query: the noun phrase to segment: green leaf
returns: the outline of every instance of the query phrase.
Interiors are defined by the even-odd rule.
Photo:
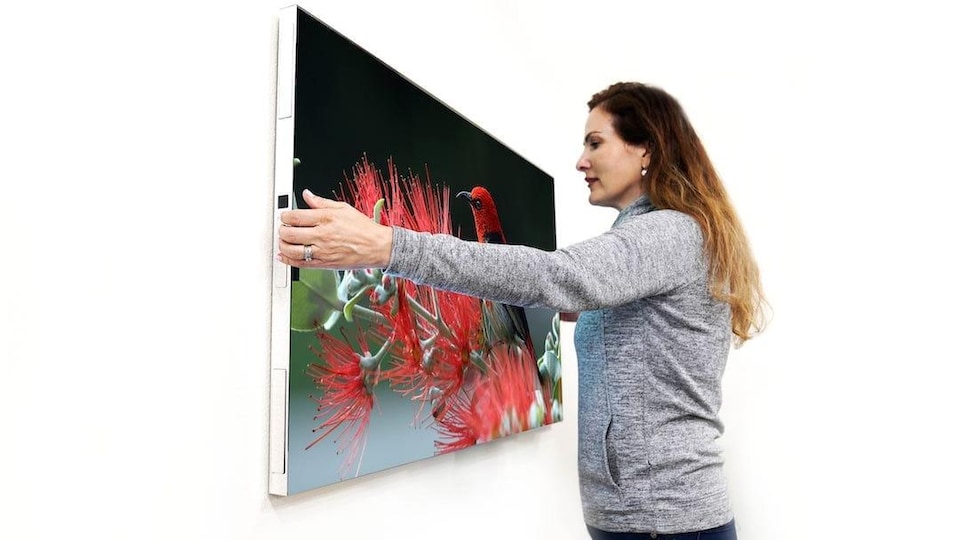
[[[354,308],[364,295],[364,293],[374,287],[371,285],[365,285],[345,304],[342,311],[345,319],[349,322],[353,322],[353,310]]]
[[[333,270],[319,269],[310,269],[306,268],[299,271],[299,281],[310,289],[314,293],[331,305],[339,305],[339,301],[337,295],[337,289],[340,282],[340,278],[338,272]]]
[[[383,208],[385,203],[385,199],[381,198],[375,203],[373,221],[378,224],[382,223],[381,222],[381,216]]]
[[[294,281],[291,287],[291,330],[302,332],[314,332],[317,324],[330,321],[340,310],[339,302],[331,303],[301,281]],[[334,299],[336,297],[334,288]]]
[[[332,310],[326,319],[322,322],[321,326],[328,332],[332,331],[340,321],[343,314],[338,310]]]

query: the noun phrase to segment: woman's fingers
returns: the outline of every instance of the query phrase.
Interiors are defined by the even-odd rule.
[[[340,208],[348,205],[341,201],[337,201],[330,199],[328,199],[315,195],[309,190],[305,189],[303,192],[303,197],[308,206],[314,209],[335,208]]]
[[[289,210],[281,213],[281,223],[285,225],[296,227],[307,227],[315,225],[321,220],[322,211],[309,209],[305,210]]]
[[[315,244],[319,239],[319,233],[315,227],[311,226],[281,226],[279,229],[279,238],[283,241],[289,244]]]
[[[363,213],[346,203],[322,198],[305,191],[304,198],[313,209],[282,212],[278,236],[279,248],[278,259],[287,264],[298,267],[317,267],[343,269],[382,267],[388,261],[392,238],[392,229],[376,223]]]
[[[281,253],[277,255],[277,259],[281,262],[287,265],[299,268],[321,268],[321,264],[314,260],[309,262],[302,259],[293,259],[286,256]]]
[[[300,263],[309,262],[311,261],[306,261],[306,245],[289,243],[281,239],[279,243],[279,254],[292,261],[296,261]],[[310,258],[316,261],[318,257],[317,249],[311,245],[310,248],[311,254]]]
[[[304,198],[310,209],[288,210],[281,213],[281,222],[286,225],[297,227],[312,226],[322,222],[330,217],[326,213],[350,207],[346,203],[316,196],[306,190],[304,192]]]

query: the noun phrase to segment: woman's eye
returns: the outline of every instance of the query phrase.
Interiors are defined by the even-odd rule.
[[[590,141],[588,144],[589,148],[594,150],[598,148],[600,144],[599,141]]]

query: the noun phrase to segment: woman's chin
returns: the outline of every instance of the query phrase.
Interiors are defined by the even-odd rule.
[[[588,198],[589,205],[601,207],[609,206],[608,200],[606,201],[596,193],[591,192]]]

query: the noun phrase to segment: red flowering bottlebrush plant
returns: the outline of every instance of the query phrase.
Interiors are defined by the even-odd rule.
[[[454,293],[423,287],[419,287],[420,295],[424,302],[429,298],[436,307],[438,329],[430,334],[428,338],[432,344],[429,360],[423,364],[428,375],[426,391],[433,404],[432,414],[439,421],[446,413],[446,401],[462,388],[471,371],[482,368],[471,359],[479,359],[479,351],[482,341],[481,308],[479,299]]]
[[[473,351],[479,349],[482,337],[479,299],[417,285],[407,280],[397,280],[397,293],[390,303],[379,305],[371,298],[372,307],[392,323],[392,330],[386,324],[378,327],[378,335],[389,345],[390,367],[384,370],[382,379],[390,381],[392,388],[424,405],[431,403],[433,416],[441,415],[444,401],[461,387],[466,369],[471,369],[470,358]],[[422,406],[417,416],[424,410]]]
[[[320,433],[308,448],[334,433],[342,439],[337,446],[345,455],[344,469],[362,457],[363,442],[374,403],[374,389],[381,376],[395,388],[424,404],[440,401],[457,389],[479,329],[480,307],[477,299],[437,291],[375,271],[344,271],[337,294],[354,314],[367,310],[379,318],[364,327],[379,351],[372,355],[365,341],[363,328],[357,327],[362,347],[359,352],[352,347],[341,330],[338,336],[318,327],[321,351],[314,351],[325,363],[308,365],[307,372],[322,392],[315,400],[321,413],[314,418],[323,422],[313,431]],[[388,180],[365,158],[354,167],[352,176],[341,189],[342,198],[367,215],[376,216],[381,223],[434,233],[450,233],[449,188],[434,188],[414,175],[407,179],[401,178],[391,161]],[[362,293],[368,307],[358,305],[356,299]],[[384,358],[390,358],[387,367],[379,365]]]
[[[395,195],[393,207],[403,207],[402,214],[403,220],[397,224],[403,227],[417,231],[439,234],[452,234],[451,216],[449,207],[450,195],[450,188],[445,186],[441,189],[431,189],[429,173],[425,182],[421,182],[417,175],[412,174],[409,180],[402,185],[394,167],[390,167],[390,180],[391,192]]]
[[[362,327],[357,325],[359,348],[354,348],[341,330],[340,337],[318,327],[324,364],[312,364],[306,371],[324,393],[315,400],[324,414],[315,417],[323,423],[313,431],[321,433],[310,446],[339,430],[340,452],[346,451],[344,469],[362,456],[363,441],[375,400],[374,391],[378,381],[387,381],[392,389],[422,404],[413,422],[423,418],[422,412],[429,403],[434,428],[440,433],[434,448],[441,454],[549,423],[551,416],[539,383],[537,362],[528,352],[504,343],[497,345],[486,342],[480,299],[435,289],[383,274],[381,270],[344,271],[338,282],[337,296],[343,304],[343,320],[350,322],[359,314],[367,321]],[[341,190],[342,198],[362,212],[384,223],[423,232],[452,234],[449,187],[435,188],[412,173],[409,178],[400,177],[391,161],[387,180],[365,158],[353,168],[353,175]],[[373,355],[365,336],[380,349]]]
[[[349,469],[356,460],[359,468],[365,439],[365,433],[375,401],[373,389],[377,382],[377,372],[364,364],[364,356],[355,352],[345,339],[339,340],[324,332],[318,332],[320,349],[310,348],[324,363],[312,363],[307,366],[306,373],[323,392],[320,397],[309,396],[316,402],[319,413],[313,419],[322,423],[312,431],[321,433],[305,449],[310,448],[331,434],[337,433],[338,453],[345,455],[341,471]],[[365,341],[360,333],[361,347],[365,347]]]
[[[544,425],[545,421],[545,409],[542,395],[538,391],[535,361],[516,348],[506,345],[498,345],[489,351],[486,359],[487,371],[479,375],[476,383],[466,386],[448,400],[448,414],[436,423],[442,439],[434,443],[439,453],[446,453]]]
[[[392,386],[401,389],[402,395],[407,395],[415,389],[425,385],[426,375],[421,364],[423,356],[423,347],[418,330],[418,317],[411,306],[410,289],[416,294],[417,286],[406,280],[397,280],[397,293],[392,302],[373,306],[375,309],[389,319],[394,324],[391,330],[385,325],[380,325],[377,330],[386,343],[392,343],[389,353],[391,360],[391,366],[383,371],[383,379],[391,382]]]
[[[383,373],[385,378],[402,393],[422,402],[431,401],[438,405],[459,387],[472,349],[476,347],[480,326],[480,307],[477,299],[420,286],[406,280],[396,279],[398,294],[389,300],[375,297],[378,291],[371,291],[371,307],[383,315],[392,323],[392,327],[382,327],[384,340],[392,345],[389,352],[393,365]],[[389,175],[387,181],[365,158],[354,169],[354,175],[344,194],[357,209],[372,216],[378,200],[385,199],[379,222],[423,232],[453,234],[449,206],[450,192],[449,187],[433,188],[428,178],[425,182],[412,172],[409,178],[402,178],[392,162],[388,163]]]
[[[373,216],[375,206],[380,199],[384,198],[383,189],[383,181],[379,172],[368,161],[365,156],[362,161],[353,167],[353,177],[346,182],[346,190],[341,186],[341,198],[350,202],[353,206],[366,215]],[[392,222],[380,221],[386,225]]]
[[[476,445],[480,440],[480,434],[482,430],[479,419],[473,414],[472,403],[472,396],[467,391],[458,391],[447,398],[445,404],[446,412],[436,423],[440,439],[434,442],[437,454],[449,453]]]
[[[440,189],[433,189],[430,185],[429,174],[425,182],[412,172],[408,180],[401,177],[392,161],[388,161],[389,178],[385,181],[379,171],[365,158],[353,168],[353,176],[346,184],[346,189],[341,188],[341,196],[360,211],[372,217],[377,203],[382,198],[385,202],[380,222],[385,225],[395,225],[421,232],[452,234],[451,218],[449,209],[450,189],[445,186]]]

